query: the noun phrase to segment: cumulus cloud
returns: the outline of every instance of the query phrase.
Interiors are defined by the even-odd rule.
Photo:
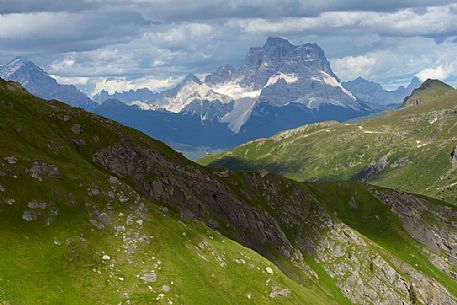
[[[127,42],[141,34],[144,27],[150,24],[139,12],[111,10],[108,9],[102,12],[98,11],[92,11],[81,13],[63,12],[16,13],[0,15],[0,44],[3,49],[9,49],[22,52],[27,50],[37,52],[57,52],[90,50],[117,43]]]
[[[157,79],[146,77],[133,80],[129,80],[124,77],[120,78],[114,79],[101,79],[95,81],[95,90],[91,93],[94,94],[102,90],[106,90],[110,93],[139,89],[144,88],[148,88],[151,90],[157,90],[167,88],[177,83],[178,80],[170,77],[165,79]]]
[[[243,32],[255,33],[280,34],[290,33],[329,34],[334,34],[338,33],[345,34],[360,34],[368,32],[388,36],[412,36],[435,37],[441,40],[445,37],[450,36],[457,35],[457,20],[456,15],[453,10],[457,8],[456,4],[450,6],[430,7],[420,11],[412,9],[407,9],[395,12],[375,12],[371,11],[367,12],[359,11],[337,12],[326,12],[317,17],[291,17],[276,19],[238,19],[231,22],[232,26],[237,24]]]
[[[18,54],[28,57],[64,83],[73,82],[88,93],[94,90],[125,90],[148,86],[155,88],[167,87],[188,73],[203,74],[211,72],[224,63],[240,66],[250,47],[263,45],[267,36],[282,36],[297,44],[315,42],[323,47],[337,75],[345,81],[360,76],[390,85],[400,79],[406,81],[415,75],[438,75],[451,80],[457,69],[448,67],[457,53],[457,4],[450,0],[391,0],[377,1],[355,0],[252,0],[248,2],[241,0],[196,0],[192,1],[172,0],[83,0],[65,1],[43,0],[0,0],[0,63],[5,63]]]
[[[420,72],[415,75],[422,81],[424,81],[429,78],[434,79],[446,80],[447,79],[455,73],[455,67],[451,65],[452,66],[440,66],[433,68],[429,68],[421,70]]]
[[[339,76],[344,79],[353,79],[359,76],[366,77],[370,77],[372,69],[375,64],[377,60],[375,57],[364,55],[359,56],[349,56],[342,58],[336,59],[332,61],[332,65],[334,69]]]
[[[62,84],[73,85],[80,85],[78,86],[86,85],[89,83],[90,79],[89,77],[63,77],[56,75],[49,75],[52,77],[56,79],[58,83]]]

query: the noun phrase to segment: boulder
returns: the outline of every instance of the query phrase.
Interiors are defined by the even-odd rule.
[[[73,124],[71,128],[71,130],[75,135],[79,135],[81,132],[81,128],[80,124]]]
[[[10,164],[11,164],[13,165],[17,163],[17,158],[13,156],[8,156],[10,157],[4,157],[3,160],[4,160]]]

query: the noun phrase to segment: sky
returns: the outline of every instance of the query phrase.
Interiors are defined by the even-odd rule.
[[[190,72],[200,76],[213,72],[219,65],[230,64],[239,68],[250,47],[262,46],[268,36],[284,37],[296,45],[314,41],[324,49],[333,69],[341,80],[351,80],[359,76],[379,82],[390,90],[407,83],[414,75],[422,79],[438,78],[457,86],[457,2],[442,0],[372,0],[301,0],[191,0],[0,0],[0,65],[5,64],[16,56],[25,56],[42,67],[60,82],[73,84],[91,95],[103,89],[112,92],[147,87],[153,90],[160,90],[172,86]]]

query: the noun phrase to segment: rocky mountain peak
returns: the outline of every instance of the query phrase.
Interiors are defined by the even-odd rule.
[[[415,89],[409,96],[405,97],[402,107],[414,106],[433,99],[437,97],[445,94],[451,91],[456,90],[453,87],[439,80],[435,79],[431,79],[429,78],[421,84],[419,88]]]
[[[185,84],[196,83],[200,85],[202,84],[202,82],[198,77],[191,73],[192,74],[188,74],[183,81],[182,84]]]
[[[410,83],[406,89],[411,91],[417,88],[421,85],[420,79],[417,77],[413,77],[411,81],[410,82]]]
[[[15,81],[19,83],[31,93],[34,95],[47,100],[54,99],[67,103],[74,106],[83,107],[89,110],[93,110],[96,105],[89,97],[80,91],[73,85],[61,85],[45,71],[31,61],[23,57],[16,57],[3,67],[0,67],[0,77],[6,80]]]
[[[214,73],[210,74],[205,77],[205,83],[209,84],[211,85],[224,83],[232,79],[235,75],[237,71],[234,67],[228,64],[226,64],[226,65],[218,67],[218,68]]]
[[[384,89],[379,83],[372,81],[367,80],[360,76],[358,77],[352,81],[347,82],[343,82],[343,86],[349,90],[359,92],[359,91],[367,93],[375,91],[383,91]]]
[[[268,37],[265,44],[263,48],[268,48],[287,47],[293,47],[293,45],[286,39],[279,37]]]
[[[284,74],[294,74],[305,77],[311,74],[322,71],[335,78],[337,77],[333,72],[323,50],[317,44],[309,43],[297,46],[292,44],[285,39],[279,38],[269,37],[263,47],[251,48],[249,53],[246,58],[244,65],[240,68],[239,75],[243,78],[242,84],[246,86],[251,86],[255,88],[260,88],[264,86],[272,75],[283,73]]]
[[[26,58],[21,56],[17,56],[9,62],[4,66],[0,67],[0,76],[5,79],[8,79],[12,77],[12,76],[20,71],[24,70],[28,70],[30,72],[38,73],[47,75],[47,73],[42,69]]]

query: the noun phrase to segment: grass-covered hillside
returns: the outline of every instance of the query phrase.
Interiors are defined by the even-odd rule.
[[[15,84],[1,81],[0,87],[0,304],[247,304],[317,304],[334,302],[322,293],[300,285],[286,276],[265,258],[195,221],[183,221],[176,215],[130,186],[127,180],[119,179],[92,163],[90,157],[96,150],[114,143],[123,136],[146,145],[182,165],[187,161],[162,144],[109,121],[78,109],[73,109],[59,102],[45,102],[31,96]]]
[[[303,126],[299,128],[282,132],[270,138],[253,141],[226,152],[205,157],[199,162],[213,167],[226,167],[239,170],[254,170],[265,169],[300,181],[323,180],[353,180],[368,181],[376,185],[400,189],[410,192],[427,195],[457,204],[457,152],[453,149],[457,144],[457,91],[444,83],[434,80],[428,80],[405,101],[404,108],[360,122],[349,124],[343,124],[335,122],[328,122]]]
[[[356,182],[301,183],[265,172],[245,173],[203,167],[189,161],[163,144],[117,123],[55,101],[44,101],[30,95],[16,83],[0,81],[0,304],[308,304],[457,304],[457,208],[440,201]]]

